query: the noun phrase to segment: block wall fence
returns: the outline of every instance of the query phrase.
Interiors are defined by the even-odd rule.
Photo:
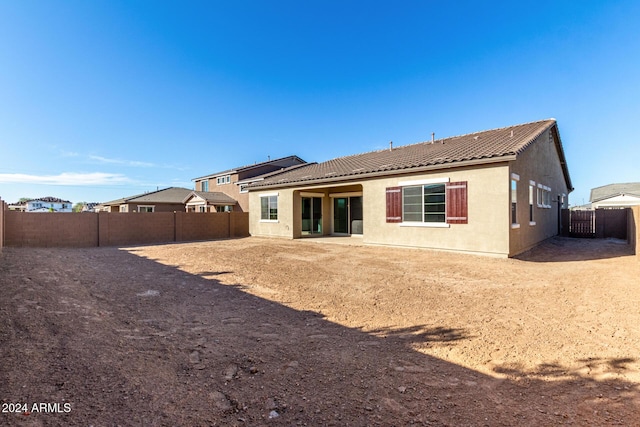
[[[631,213],[628,217],[629,225],[628,223],[629,242],[632,248],[634,248],[636,257],[640,262],[640,206],[636,206],[631,209]]]
[[[5,247],[82,247],[115,246],[207,240],[245,237],[249,236],[249,217],[247,212],[207,213],[168,212],[146,213],[30,213],[9,211],[6,203],[0,198],[0,251]],[[631,207],[628,217],[628,240],[636,256],[640,262],[640,206]]]
[[[1,215],[4,232],[0,232],[4,247],[79,247],[120,246],[219,239],[244,237],[248,236],[248,213],[239,212],[215,213],[158,212],[154,213],[31,213],[8,211],[4,206]]]
[[[1,252],[4,245],[4,227],[5,223],[4,218],[5,213],[7,210],[7,206],[5,202],[1,199],[0,200],[0,252]]]

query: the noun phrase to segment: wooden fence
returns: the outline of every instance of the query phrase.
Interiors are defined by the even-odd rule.
[[[629,240],[629,216],[634,214],[631,209],[595,209],[597,210],[577,211],[572,211],[566,210],[562,212],[563,231],[563,235],[568,236],[582,238],[616,238],[624,240]]]

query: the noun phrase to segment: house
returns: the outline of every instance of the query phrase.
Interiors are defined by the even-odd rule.
[[[27,200],[25,204],[26,206],[24,211],[29,212],[72,212],[72,202],[49,196],[36,199]]]
[[[360,237],[364,243],[458,251],[507,257],[516,255],[559,233],[561,226],[561,209],[568,207],[568,194],[573,190],[556,120],[549,119],[540,121],[397,147],[339,158],[316,164],[306,164],[295,169],[275,174],[249,185],[250,235],[295,238],[333,235]]]
[[[101,204],[100,210],[110,212],[164,212],[185,211],[185,205],[184,200],[193,190],[179,187],[170,187],[164,189],[115,200]]]
[[[591,206],[593,209],[602,208],[625,208],[640,205],[640,182],[635,183],[621,183],[611,184],[595,188],[591,190],[590,197]]]
[[[212,192],[192,191],[183,201],[186,207],[186,212],[229,212],[234,210],[237,205],[237,201],[224,193],[220,192]]]
[[[81,212],[96,212],[98,207],[101,204],[94,202],[85,202],[87,203],[83,203],[81,208],[80,209]]]
[[[195,183],[195,190],[200,192],[223,193],[237,202],[234,210],[244,212],[248,211],[249,205],[248,198],[247,185],[262,180],[265,175],[305,164],[307,162],[294,155],[286,157],[268,161],[226,170],[194,179]],[[208,205],[203,201],[199,201],[195,197],[189,200],[191,208],[199,212],[202,209],[206,209]]]

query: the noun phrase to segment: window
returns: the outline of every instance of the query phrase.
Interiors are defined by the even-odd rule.
[[[205,180],[201,182],[201,191],[206,192],[210,191],[209,190],[209,184],[208,180]]]
[[[467,224],[467,182],[456,182],[446,183],[441,180],[436,181],[431,180],[405,182],[408,184],[400,187],[391,187],[386,189],[386,196],[387,208],[386,223],[401,223],[405,225],[446,226],[450,224]]]
[[[230,183],[230,175],[224,175],[226,176],[217,177],[217,185],[221,185]]]
[[[534,210],[535,188],[535,182],[531,181],[530,180],[529,191],[529,223],[530,225],[534,225],[536,224],[534,218]]]
[[[445,184],[430,185],[406,187],[403,188],[403,222],[445,223],[446,218],[445,201]]]
[[[154,212],[154,206],[139,206],[138,208],[138,212]]]
[[[266,195],[260,197],[261,205],[261,221],[277,221],[278,217],[278,209],[277,205],[278,199],[277,193],[276,195]]]
[[[511,179],[511,218],[512,228],[516,228],[519,227],[518,221],[517,210],[517,189],[519,178],[518,174],[512,174]]]
[[[225,205],[215,205],[214,208],[216,212],[232,212],[233,210],[233,206]]]
[[[541,184],[538,184],[537,195],[537,201],[538,207],[543,208],[551,208],[551,188]]]

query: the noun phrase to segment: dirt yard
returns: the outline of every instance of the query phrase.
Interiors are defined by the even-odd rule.
[[[66,249],[5,249],[0,255],[0,425],[33,426],[216,426],[471,426],[640,425],[640,264],[627,245],[612,241],[555,239],[517,259],[501,259],[419,250],[297,241],[250,238],[210,242],[122,248]]]

